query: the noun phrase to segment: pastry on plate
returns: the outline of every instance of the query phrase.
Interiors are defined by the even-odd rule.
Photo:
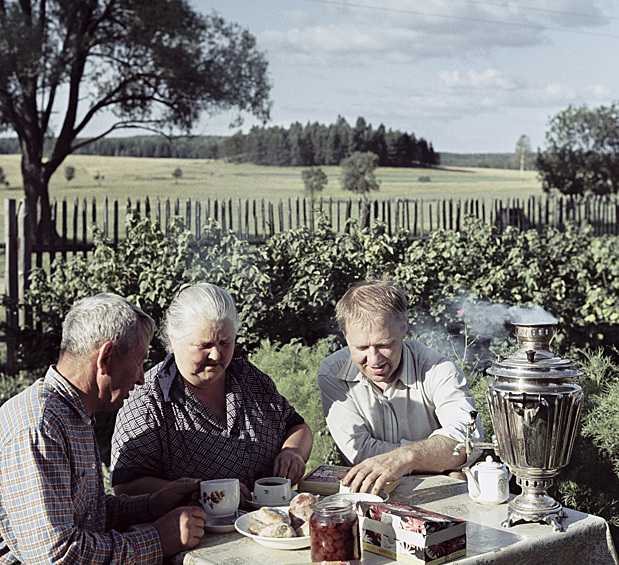
[[[292,538],[297,537],[295,530],[290,526],[286,524],[280,523],[271,523],[264,526],[260,531],[259,535],[263,537],[286,538]]]
[[[265,524],[278,523],[289,525],[291,524],[291,519],[287,511],[281,509],[268,507],[264,507],[251,514],[253,520],[261,522]]]

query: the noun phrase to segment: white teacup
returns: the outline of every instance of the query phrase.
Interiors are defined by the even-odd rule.
[[[275,477],[269,477],[260,479],[255,482],[253,496],[254,502],[267,505],[282,505],[288,503],[291,498],[291,482],[289,478]]]
[[[200,502],[207,516],[211,516],[216,518],[220,518],[232,516],[238,509],[240,501],[240,484],[238,479],[217,479],[215,480],[205,480],[200,483]]]

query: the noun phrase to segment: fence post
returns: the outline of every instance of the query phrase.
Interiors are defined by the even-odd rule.
[[[18,300],[23,303],[28,284],[28,276],[31,271],[32,245],[31,234],[29,229],[31,212],[25,200],[21,200],[18,209],[18,260]],[[20,305],[18,322],[20,328],[31,324],[32,320],[31,312]]]
[[[5,296],[12,302],[18,301],[18,287],[17,250],[19,245],[17,227],[16,201],[13,199],[5,199],[4,206],[4,213],[5,233],[4,237],[5,245]],[[14,361],[15,353],[15,340],[10,334],[12,330],[16,330],[18,327],[16,314],[12,308],[6,308],[6,324],[9,331],[6,337],[6,365],[7,373],[11,375],[15,374],[15,365]]]

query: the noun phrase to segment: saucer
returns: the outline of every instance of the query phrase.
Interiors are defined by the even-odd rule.
[[[235,523],[237,519],[247,513],[242,510],[237,510],[234,515],[222,518],[213,517],[209,516],[207,524],[205,524],[204,529],[206,532],[219,533],[235,532]]]
[[[297,496],[298,492],[293,491],[289,499],[287,500],[276,503],[260,503],[253,500],[254,496],[253,491],[251,494],[252,499],[247,501],[249,506],[255,509],[259,509],[263,507],[272,507],[289,506],[290,502],[293,498]]]

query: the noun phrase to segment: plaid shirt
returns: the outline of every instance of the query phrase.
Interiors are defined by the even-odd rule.
[[[161,563],[163,558],[161,541],[155,527],[149,527],[125,533],[119,533],[135,522],[144,522],[149,513],[146,495],[133,497],[105,495],[100,459],[92,423],[76,390],[51,367],[45,377],[5,403],[0,409],[0,564],[26,563],[101,564],[105,563],[140,564]]]
[[[226,372],[226,422],[219,422],[186,386],[178,371],[172,353],[164,361],[147,372],[144,385],[136,387],[119,411],[112,441],[112,485],[131,481],[144,476],[151,476],[171,480],[186,477],[203,479],[237,478],[251,489],[255,480],[273,474],[273,464],[291,427],[303,423],[303,419],[278,391],[273,381],[247,360],[239,358],[233,359]]]

